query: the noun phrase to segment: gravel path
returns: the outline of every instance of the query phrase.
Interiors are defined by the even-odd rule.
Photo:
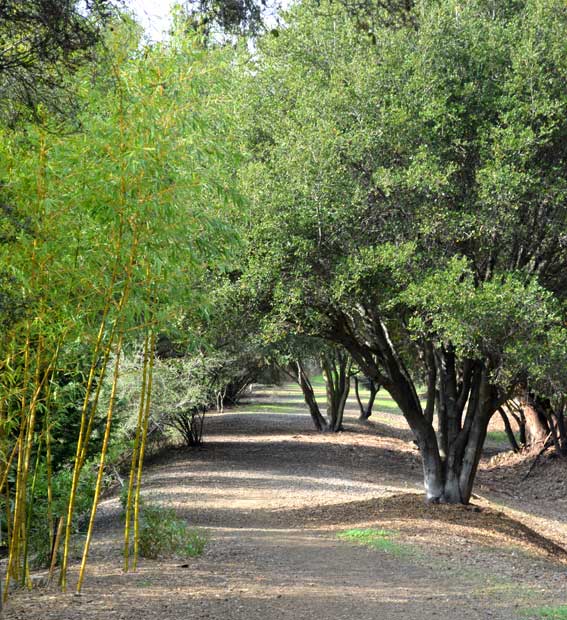
[[[190,560],[142,561],[137,573],[123,574],[120,568],[119,500],[110,497],[102,503],[87,582],[81,597],[60,593],[54,588],[38,588],[30,594],[15,593],[5,614],[5,619],[48,620],[169,618],[173,619],[248,620],[313,618],[322,620],[429,619],[530,618],[524,610],[546,604],[567,604],[566,562],[562,554],[521,524],[491,509],[487,500],[472,508],[424,506],[421,496],[421,470],[416,449],[400,417],[388,412],[376,416],[380,423],[359,426],[352,410],[344,434],[322,435],[315,433],[296,393],[289,388],[269,396],[265,391],[257,392],[250,404],[236,411],[208,417],[205,447],[196,450],[172,449],[146,468],[144,493],[147,497],[174,507],[180,516],[208,531],[210,542],[203,557]],[[339,539],[336,534],[357,526],[391,531],[395,545],[389,549],[376,549]],[[485,467],[483,484],[491,486],[490,467]],[[490,498],[505,506],[506,496]],[[556,540],[566,533],[559,527]]]

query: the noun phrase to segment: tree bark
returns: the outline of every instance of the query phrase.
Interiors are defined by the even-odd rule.
[[[372,411],[376,396],[380,389],[380,385],[371,379],[368,379],[369,398],[368,402],[364,404],[360,395],[359,386],[360,381],[356,375],[354,379],[356,397],[360,410],[359,421],[367,421],[372,416]]]
[[[327,430],[334,432],[342,431],[342,425],[346,403],[350,389],[350,369],[352,364],[352,360],[346,351],[330,351],[322,355],[321,364],[326,384],[327,400]]]
[[[529,397],[527,396],[520,399],[519,403],[522,409],[525,420],[525,433],[526,431],[525,444],[527,450],[538,450],[542,448],[546,440],[548,433],[547,424],[544,418],[539,413]]]
[[[312,385],[300,361],[296,362],[297,370],[297,380],[302,392],[316,430],[321,431],[328,430],[328,424],[321,412],[318,404],[315,395]]]

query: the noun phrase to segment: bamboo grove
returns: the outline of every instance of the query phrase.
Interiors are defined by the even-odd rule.
[[[46,112],[39,111],[40,122],[0,130],[0,202],[8,214],[15,214],[9,230],[0,230],[1,277],[13,311],[2,323],[0,345],[0,472],[2,540],[9,552],[3,595],[7,597],[11,584],[30,585],[31,535],[40,526],[48,535],[46,563],[64,590],[73,582],[79,592],[84,579],[111,438],[121,357],[127,350],[143,350],[142,389],[128,475],[124,546],[124,570],[136,567],[142,468],[149,420],[156,335],[163,326],[183,322],[203,305],[201,286],[208,273],[227,262],[233,242],[229,222],[235,198],[229,194],[223,177],[233,168],[229,115],[216,112],[223,106],[221,85],[226,67],[221,51],[205,51],[194,36],[172,36],[167,44],[141,45],[138,28],[125,18],[110,27],[95,68],[87,66],[72,78],[80,111],[69,127],[56,127]],[[70,400],[76,414],[71,455],[66,462],[55,458],[63,443]],[[85,475],[93,481],[89,507],[77,505]],[[75,536],[79,514],[88,514],[85,538]],[[71,560],[81,558],[79,577],[70,579]],[[110,386],[110,395],[103,395],[104,386]],[[45,509],[39,510],[40,495]]]

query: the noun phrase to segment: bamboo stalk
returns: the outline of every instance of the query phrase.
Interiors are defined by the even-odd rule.
[[[9,485],[10,484],[6,483],[5,491],[6,515],[6,534],[9,548],[9,542],[12,536],[12,531],[11,522],[12,524],[10,505],[10,492]]]
[[[122,334],[120,334],[117,345],[115,366],[112,386],[109,405],[108,407],[106,424],[100,458],[100,460],[90,518],[83,553],[77,586],[77,593],[80,593],[83,583],[88,556],[92,535],[102,484],[106,456],[109,440],[119,375],[120,359],[122,344]]]
[[[42,440],[40,439],[37,449],[36,459],[30,492],[31,505],[27,512],[27,519],[25,533],[23,556],[23,581],[28,583],[28,587],[31,587],[31,583],[29,577],[29,564],[28,560],[29,546],[29,539],[31,528],[31,523],[33,508],[33,503],[35,496],[35,491],[40,462]]]
[[[45,399],[45,426],[44,431],[46,450],[46,466],[47,488],[47,519],[49,531],[50,544],[50,548],[53,548],[54,539],[54,533],[53,535],[54,526],[52,509],[53,501],[52,474],[51,432],[50,413],[50,407],[52,395],[52,382],[49,380],[47,392]],[[55,356],[53,364],[53,370],[52,375],[55,374],[58,361],[61,344],[63,339],[63,334],[57,344]]]
[[[43,346],[38,352],[36,379],[37,385],[29,406],[29,418],[27,428],[26,439],[24,448],[25,452],[23,462],[23,467],[20,473],[21,479],[20,489],[22,493],[21,497],[16,496],[17,501],[21,502],[22,505],[20,509],[21,521],[19,525],[21,532],[24,549],[24,569],[22,577],[22,583],[24,584],[26,577],[26,556],[28,543],[26,523],[29,519],[27,501],[27,482],[30,466],[31,457],[34,445],[34,438],[37,407],[41,392],[52,371],[52,364],[49,365],[42,377],[40,371],[40,365]],[[16,538],[19,533],[14,524],[13,530]],[[15,557],[18,562],[20,557]]]
[[[133,569],[136,570],[139,550],[139,525],[140,503],[140,497],[143,463],[146,445],[148,426],[151,408],[151,395],[155,354],[155,332],[152,331],[150,337],[150,353],[146,394],[144,418],[138,462],[136,481],[136,487],[134,507],[134,542]]]
[[[85,444],[87,440],[86,433],[92,431],[92,421],[90,424],[90,417],[95,415],[96,407],[91,409],[91,416],[87,417],[87,413],[99,355],[104,338],[104,331],[111,305],[111,297],[112,291],[109,291],[104,304],[103,313],[97,336],[89,373],[85,395],[81,412],[81,423],[77,443],[71,488],[68,503],[62,562],[60,577],[61,590],[66,591],[66,577],[74,507],[80,476],[86,453]],[[105,370],[111,348],[115,330],[113,328],[103,354],[103,369]],[[117,268],[122,240],[122,227],[121,225],[114,270],[111,280],[112,286],[114,286],[117,272]],[[103,380],[102,370],[99,379],[99,385]],[[120,301],[124,301],[125,293],[124,290]],[[100,391],[97,385],[97,401]],[[116,325],[117,318],[113,324]]]
[[[65,521],[64,517],[60,517],[58,521],[57,531],[55,537],[53,544],[51,548],[51,557],[49,573],[49,582],[51,582],[54,573],[57,560],[58,550],[60,545],[60,541]]]
[[[4,471],[2,478],[0,482],[0,493],[7,481],[10,468],[14,457],[18,453],[19,443],[15,443],[13,448],[11,452],[6,465]]]
[[[53,536],[53,531],[54,527],[52,507],[53,501],[52,472],[51,434],[51,428],[49,420],[49,411],[47,408],[46,413],[46,427],[45,431],[46,451],[46,466],[47,488],[47,518],[50,535],[50,548],[52,548],[54,543]]]
[[[73,473],[72,485],[68,505],[65,535],[63,550],[63,556],[60,577],[60,584],[63,591],[66,591],[67,579],[67,572],[69,551],[75,500],[81,471],[86,457],[86,447],[88,444],[89,437],[80,435],[78,443],[75,463]],[[106,346],[104,354],[105,366],[109,356],[118,323],[122,318],[122,312],[127,302],[130,290],[133,267],[135,263],[138,244],[137,236],[133,237],[128,266],[127,267],[124,286],[117,309],[116,316],[109,337],[109,341]],[[84,431],[92,432],[92,424],[87,424],[86,412],[86,405],[83,408],[81,425]],[[91,415],[95,414],[94,406]],[[98,387],[96,392],[99,393]]]
[[[66,591],[68,558],[74,506],[80,473],[86,457],[88,443],[96,410],[94,406],[91,411],[91,416],[87,419],[86,413],[89,399],[85,398],[81,426],[74,467],[72,486],[69,500],[60,580],[62,591]],[[120,216],[119,236],[116,251],[116,266],[118,265],[123,241],[124,217],[127,187],[126,182],[126,173],[127,169],[125,135],[125,118],[122,85],[122,77],[118,66],[114,64],[113,69],[116,79],[118,94],[120,142],[119,146],[120,156],[120,185],[118,205]],[[136,233],[134,232],[129,263],[127,265],[125,282],[122,295],[117,310],[117,315],[105,352],[105,360],[101,374],[105,373],[108,354],[112,346],[115,329],[126,301],[136,255],[138,242]],[[95,397],[97,403],[102,379],[99,379],[99,384]],[[111,289],[106,305],[108,309],[112,293]],[[134,228],[133,221],[129,221],[131,227]]]
[[[135,438],[132,456],[128,485],[126,510],[125,515],[124,548],[124,570],[126,573],[129,569],[130,528],[130,524],[134,484],[136,473],[138,456],[144,418],[147,376],[148,368],[149,344],[149,338],[147,332],[144,342],[144,348],[141,391],[139,404]]]
[[[19,568],[17,560],[19,557],[19,544],[20,540],[19,533],[21,528],[21,524],[23,504],[25,500],[25,488],[22,502],[22,477],[24,458],[24,445],[27,429],[28,418],[26,414],[26,394],[29,377],[30,349],[31,333],[31,322],[27,321],[26,335],[24,347],[24,365],[23,380],[24,390],[22,393],[20,427],[17,442],[18,447],[17,452],[16,485],[14,493],[14,510],[12,518],[12,534],[9,546],[9,554],[6,575],[6,582],[4,594],[4,600],[6,600],[11,578],[19,580]]]

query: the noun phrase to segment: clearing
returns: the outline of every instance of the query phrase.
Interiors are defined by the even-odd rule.
[[[145,471],[144,494],[175,508],[179,515],[207,530],[210,540],[203,556],[191,560],[141,561],[137,573],[124,574],[121,569],[122,533],[118,498],[112,496],[102,501],[87,577],[81,597],[72,594],[78,563],[72,565],[69,593],[63,595],[54,585],[12,594],[5,612],[5,619],[48,620],[170,618],[224,620],[297,619],[347,620],[460,618],[465,619],[567,618],[567,546],[565,463],[549,460],[524,479],[533,458],[503,454],[502,433],[497,425],[490,433],[475,492],[474,506],[425,506],[421,492],[421,471],[417,451],[393,402],[380,393],[370,423],[358,424],[355,403],[350,401],[342,434],[316,434],[297,388],[291,385],[273,389],[258,388],[242,407],[207,417],[204,446],[198,449],[171,449],[150,461]],[[542,615],[544,606],[554,606],[558,615]]]

